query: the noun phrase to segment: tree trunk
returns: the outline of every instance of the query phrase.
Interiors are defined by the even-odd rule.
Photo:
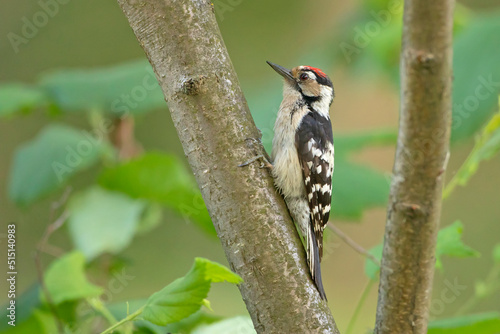
[[[399,132],[388,211],[380,279],[379,293],[375,333],[426,333],[435,261],[435,247],[441,208],[441,198],[445,168],[447,163],[451,115],[452,47],[453,1],[409,0],[405,2],[404,15],[403,40],[401,60],[401,104]]]
[[[259,132],[254,123],[243,95],[216,22],[213,7],[207,0],[118,0],[136,36],[151,62],[168,104],[174,124],[231,267],[245,281],[239,288],[258,333],[339,333],[327,304],[321,300],[307,270],[304,251],[283,200],[275,190],[272,179],[267,170],[258,168],[258,162],[242,169],[237,166],[257,154],[263,153]]]

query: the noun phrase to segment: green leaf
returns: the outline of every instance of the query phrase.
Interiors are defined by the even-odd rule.
[[[461,258],[470,257],[478,257],[480,253],[466,245],[462,242],[461,238],[463,231],[463,224],[459,221],[457,221],[452,224],[444,228],[439,231],[437,239],[436,254],[436,267],[442,269],[441,256],[446,255],[452,257],[457,257]]]
[[[378,278],[378,274],[380,271],[380,267],[371,260],[367,258],[366,260],[365,258],[365,273],[369,279],[376,281]],[[383,250],[383,244],[379,244],[369,250],[368,252],[374,256],[377,260],[381,261]]]
[[[35,309],[29,318],[25,321],[19,324],[16,318],[14,327],[9,326],[9,329],[1,332],[3,334],[23,334],[30,333],[45,334],[49,334],[58,333],[57,323],[55,319],[51,313],[46,311]],[[10,319],[6,318],[8,319],[3,321],[10,321]]]
[[[378,130],[365,133],[358,133],[347,135],[337,136],[335,139],[335,143],[338,148],[335,152],[336,157],[341,156],[341,157],[348,156],[353,153],[374,146],[392,146],[396,144],[397,138],[397,130],[387,129],[385,130]]]
[[[469,180],[476,172],[479,167],[479,164],[484,160],[490,159],[500,151],[500,112],[496,112],[477,137],[475,145],[466,160],[448,184],[443,192],[443,198],[447,198],[452,192],[457,185],[465,186]]]
[[[146,321],[143,321],[135,325],[139,327],[144,327],[148,328],[153,331],[157,334],[172,333],[187,334],[191,334],[193,329],[201,325],[214,323],[223,319],[221,316],[217,316],[200,311],[197,311],[191,315],[177,322],[170,324],[166,326],[158,326]]]
[[[456,141],[470,137],[483,125],[494,111],[497,104],[497,98],[500,91],[500,68],[496,55],[500,54],[500,14],[498,13],[475,16],[470,23],[455,39],[454,46],[453,72],[454,77],[453,86],[453,109],[452,140]]]
[[[138,114],[160,108],[166,108],[166,103],[150,64],[145,59],[115,66],[89,70],[83,69],[61,70],[44,75],[41,79],[41,86],[47,91],[58,106],[65,111],[87,111],[95,109],[122,115],[127,113]]]
[[[500,314],[496,312],[489,313],[485,313],[438,320],[430,322],[428,328],[428,334],[498,334],[500,331]]]
[[[201,311],[198,311],[188,317],[183,319],[180,321],[166,326],[161,334],[165,332],[170,333],[179,333],[183,334],[192,333],[193,329],[201,325],[207,325],[219,321],[224,318],[210,314],[205,313]]]
[[[68,324],[75,324],[78,320],[78,311],[80,304],[81,300],[72,300],[64,302],[63,302],[57,305],[55,308],[58,317],[61,322]]]
[[[211,283],[226,281],[237,285],[243,281],[239,276],[220,264],[201,258],[196,258],[193,266],[189,272],[183,277],[176,280],[158,292],[154,293],[149,299],[142,313],[143,317],[154,324],[164,326],[181,320],[199,310],[204,303],[210,289]]]
[[[329,216],[335,219],[339,219],[343,218],[347,219],[360,220],[364,211],[370,208],[385,206],[389,195],[389,184],[390,180],[383,174],[371,168],[344,160],[340,157],[336,157],[335,166],[335,170],[333,177],[332,214]]]
[[[139,222],[137,228],[137,233],[146,233],[152,230],[156,227],[161,223],[162,215],[162,208],[159,204],[155,203],[148,203],[146,207],[143,211]]]
[[[401,52],[402,20],[402,16],[403,2],[401,1],[397,12],[391,15],[391,19],[388,23],[386,27],[381,27],[380,32],[374,39],[366,35],[367,27],[372,26],[375,21],[372,15],[358,27],[362,27],[368,42],[368,46],[364,48],[357,48],[361,53],[359,60],[355,65],[355,73],[363,74],[363,72],[368,73],[374,70],[383,70],[385,74],[389,76],[394,82],[398,82],[399,72],[399,60]],[[350,37],[353,42],[357,33]]]
[[[468,257],[476,257],[480,255],[480,253],[466,245],[462,242],[461,237],[463,230],[463,224],[459,221],[456,222],[440,230],[438,233],[436,249],[436,268],[442,268],[441,256],[446,255],[446,256],[463,258]],[[368,258],[365,261],[365,275],[372,280],[377,280],[380,267]],[[379,244],[369,250],[369,253],[375,256],[381,262],[383,250],[383,244]]]
[[[242,333],[249,334],[256,333],[251,319],[247,316],[238,316],[232,318],[226,319],[212,324],[208,324],[200,326],[193,330],[190,334],[225,334]]]
[[[477,155],[477,164],[478,166],[480,160],[486,160],[490,159],[496,154],[500,151],[500,127],[496,129],[496,130],[478,152]]]
[[[338,36],[322,42],[330,43],[334,41],[342,56],[336,63],[347,63],[354,70],[354,74],[364,76],[381,73],[390,77],[396,85],[399,81],[399,62],[401,50],[401,45],[403,6],[403,1],[379,0],[363,1],[363,8],[352,16],[348,16],[340,26],[345,27],[335,30]],[[464,29],[470,18],[470,10],[458,4],[455,8],[453,27],[455,36]],[[331,57],[331,53],[326,53],[326,57]]]
[[[63,256],[52,263],[47,270],[45,274],[45,284],[48,290],[53,303],[58,304],[67,301],[75,300],[90,297],[96,297],[102,294],[103,289],[90,283],[85,276],[84,265],[85,267],[85,256],[80,252],[74,251]]]
[[[5,116],[13,114],[17,112],[29,112],[37,108],[45,107],[47,104],[47,98],[43,92],[35,87],[17,83],[13,83],[0,86],[0,116]]]
[[[191,174],[187,169],[175,156],[157,152],[151,152],[117,167],[105,170],[99,177],[99,184],[105,188],[125,193],[134,198],[144,198],[162,204],[180,213],[185,219],[189,219],[196,223],[209,234],[216,235],[215,230],[199,190]]]
[[[397,139],[396,131],[388,130],[386,131],[376,131],[366,134],[358,134],[339,136],[335,138],[336,151],[335,160],[335,170],[333,175],[332,218],[338,218],[353,219],[357,220],[361,219],[363,212],[370,208],[385,206],[389,195],[390,182],[390,178],[382,173],[370,167],[359,164],[351,161],[352,155],[359,151],[370,147],[388,145],[394,145]]]
[[[164,326],[159,326],[147,321],[134,319],[134,325],[136,328],[156,334],[172,333],[185,334],[190,334],[193,328],[203,324],[209,324],[223,319],[222,317],[207,313],[200,310],[185,318],[177,322]],[[122,319],[140,309],[146,302],[146,300],[134,300],[126,303],[118,303],[109,305],[108,308],[116,319]]]
[[[492,253],[494,261],[497,263],[500,263],[500,243],[494,246],[493,253]]]
[[[27,205],[56,189],[62,187],[67,179],[77,172],[85,169],[94,164],[105,150],[104,144],[95,137],[83,131],[78,131],[70,127],[59,125],[49,125],[36,138],[17,149],[11,168],[11,173],[9,179],[9,198],[19,205]]]
[[[105,252],[117,253],[124,249],[131,241],[135,233],[143,211],[147,202],[133,199],[121,193],[109,191],[98,187],[93,187],[72,197],[68,205],[68,210],[70,214],[68,223],[70,235],[75,245],[85,256],[89,260],[94,258]]]
[[[136,334],[162,334],[165,332],[161,331],[157,331],[150,329],[146,327],[140,327],[135,324],[136,325],[133,333]],[[160,326],[159,328],[161,328]]]
[[[484,123],[495,109],[496,99],[500,90],[500,68],[498,64],[496,55],[500,53],[500,12],[489,14],[474,15],[465,6],[457,6],[454,18],[454,29],[455,35],[453,49],[453,120],[452,141],[454,142],[471,137]],[[391,78],[394,83],[399,83],[399,63],[401,26],[402,22],[397,12],[393,11],[387,23],[383,26],[380,19],[380,10],[387,12],[388,6],[378,4],[373,11],[366,10],[344,25],[347,29],[338,36],[320,43],[325,44],[335,41],[335,46],[341,57],[338,62],[346,62],[352,66],[358,74],[366,75],[381,70]],[[376,35],[372,35],[367,31],[367,27],[378,28]],[[332,52],[322,52],[328,59],[332,58]],[[373,13],[378,13],[378,18]]]
[[[22,323],[28,320],[32,315],[34,310],[35,310],[41,305],[40,296],[40,287],[38,283],[34,283],[28,288],[23,290],[22,294],[16,294],[16,328]],[[0,317],[3,319],[8,319],[7,316],[10,312],[7,308],[9,305],[8,299],[0,308]],[[0,322],[0,333],[1,333],[11,326],[6,322]],[[19,307],[20,304],[23,307]]]
[[[475,296],[479,299],[481,299],[487,297],[490,291],[488,284],[486,282],[478,280],[478,281],[475,282],[474,289]]]

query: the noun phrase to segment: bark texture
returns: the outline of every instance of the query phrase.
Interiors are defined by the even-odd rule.
[[[402,54],[401,59],[401,99],[399,132],[387,218],[379,291],[375,333],[426,333],[435,261],[435,246],[440,217],[442,188],[448,152],[451,117],[452,45],[453,0],[436,1],[432,0],[405,0]]]
[[[258,333],[339,333],[327,304],[321,300],[306,267],[305,254],[283,200],[275,190],[272,179],[267,170],[258,168],[258,162],[242,169],[236,166],[258,154],[263,154],[259,131],[255,126],[216,22],[213,7],[208,0],[118,0],[136,36],[151,62],[166,99],[181,142],[232,269],[245,279],[239,288]],[[267,69],[267,64],[263,64],[263,69]]]

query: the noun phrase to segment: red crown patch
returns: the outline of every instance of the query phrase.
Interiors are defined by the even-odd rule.
[[[314,72],[319,76],[324,77],[326,77],[326,74],[320,69],[309,66],[304,66],[305,69],[310,70]]]

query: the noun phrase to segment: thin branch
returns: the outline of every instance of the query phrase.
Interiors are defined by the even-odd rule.
[[[351,334],[353,331],[355,325],[357,324],[359,315],[368,297],[372,287],[376,281],[369,279],[359,299],[355,309],[351,318],[348,324],[345,334]]]
[[[115,119],[115,125],[111,134],[110,133],[110,138],[113,145],[117,150],[118,154],[118,159],[121,161],[126,161],[131,159],[140,155],[143,151],[142,145],[136,140],[134,132],[135,128],[135,121],[133,117],[128,115],[123,116],[123,117]]]
[[[140,315],[141,315],[144,309],[144,307],[142,307],[139,309],[125,318],[114,324],[102,332],[101,334],[106,334],[113,333],[117,328],[130,321],[132,321]]]
[[[49,309],[54,316],[57,322],[58,330],[61,334],[63,330],[63,325],[49,291],[45,283],[41,258],[41,253],[45,251],[48,247],[47,243],[50,236],[62,226],[68,217],[69,215],[67,211],[63,211],[63,213],[52,223],[48,225],[35,251],[34,258],[39,283],[43,293],[44,293]],[[65,191],[59,200],[52,203],[49,218],[53,220],[57,210],[66,202],[71,192],[71,187],[67,187]],[[53,253],[59,250],[55,247],[51,247],[52,253]]]
[[[452,48],[453,0],[434,1],[430,0],[409,0],[404,3],[403,43],[401,58],[401,103],[399,133],[387,217],[380,281],[375,333],[398,333],[419,334],[427,333],[427,325],[435,263],[435,248],[440,216],[443,182],[448,153],[451,117]]]
[[[40,252],[44,250],[47,245],[48,240],[51,235],[61,227],[69,216],[69,212],[68,211],[64,211],[55,221],[48,226],[38,245],[37,250],[37,252]]]
[[[256,155],[264,154],[264,149],[260,141],[260,134],[254,123],[217,25],[213,5],[208,0],[118,0],[140,44],[145,51],[163,91],[177,132],[231,267],[245,281],[239,287],[257,333],[339,333],[327,304],[321,300],[308,272],[303,248],[283,200],[275,189],[271,175],[255,163],[244,168],[236,167]]]
[[[500,264],[495,264],[491,269],[487,277],[483,282],[484,286],[484,290],[483,293],[479,294],[476,292],[467,300],[461,306],[455,313],[454,316],[460,316],[468,313],[475,308],[480,301],[486,297],[493,296],[500,288]]]
[[[52,202],[51,207],[50,215],[49,217],[50,221],[54,221],[55,215],[58,209],[62,207],[66,202],[70,195],[72,191],[72,187],[68,185],[64,191],[64,192],[60,199],[54,202]],[[48,231],[45,232],[48,233]]]
[[[110,325],[113,325],[118,322],[118,321],[105,305],[99,298],[92,297],[91,299],[90,297],[85,299],[87,302],[93,310],[99,313],[107,320]]]
[[[370,260],[379,267],[380,267],[380,261],[374,256],[348,236],[331,222],[326,226],[334,233],[343,241],[352,248],[352,249]]]
[[[475,145],[467,157],[458,170],[453,176],[446,186],[443,191],[443,199],[448,198],[455,188],[457,186],[464,186],[475,173],[477,169],[477,162],[485,158],[481,156],[481,152],[486,145],[488,145],[489,141],[500,123],[500,111],[495,113],[483,129],[480,134],[477,135],[475,139]],[[499,98],[499,105],[500,103],[500,96]]]

